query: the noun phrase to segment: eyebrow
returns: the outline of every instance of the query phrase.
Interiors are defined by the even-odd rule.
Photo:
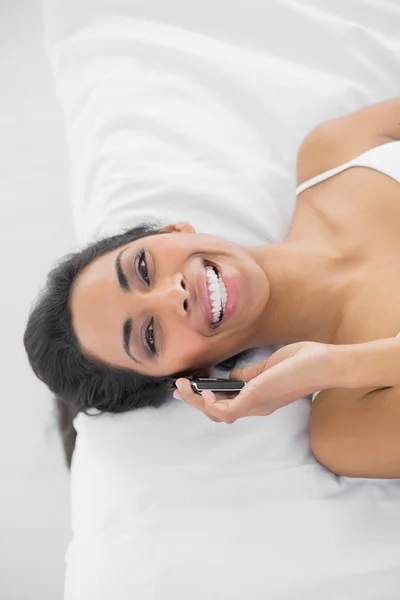
[[[116,272],[119,284],[121,288],[124,292],[132,290],[128,279],[122,267],[121,258],[121,257],[123,253],[127,248],[125,248],[119,252],[116,258],[115,265]]]
[[[125,351],[128,356],[136,362],[140,364],[143,364],[132,355],[130,351],[130,340],[132,328],[133,323],[132,318],[128,318],[124,323],[123,328],[123,346]]]
[[[125,248],[119,252],[116,258],[115,265],[116,272],[119,284],[121,288],[124,292],[130,291],[131,287],[128,279],[122,267],[121,261],[121,257],[123,253],[127,248]],[[132,318],[128,318],[123,325],[123,347],[126,353],[131,359],[140,364],[143,364],[133,356],[130,351],[130,341],[133,323]]]

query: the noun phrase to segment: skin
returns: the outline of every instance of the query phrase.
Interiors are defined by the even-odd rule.
[[[162,376],[197,368],[209,367],[235,352],[236,348],[250,347],[257,338],[257,331],[268,301],[269,293],[268,278],[256,260],[243,248],[212,236],[197,234],[191,224],[181,223],[163,228],[167,235],[151,236],[126,245],[121,258],[121,265],[130,283],[131,291],[122,291],[116,275],[115,260],[121,249],[112,252],[93,262],[78,278],[71,297],[74,328],[85,351],[107,363],[156,376]],[[240,291],[240,297],[236,314],[217,329],[212,329],[203,314],[196,292],[196,277],[199,270],[204,270],[204,259],[223,266],[232,274]],[[124,350],[122,340],[123,322],[132,317],[133,325],[130,341],[130,352],[140,363],[134,361]],[[144,332],[153,318],[156,353],[153,357],[147,352]],[[139,253],[143,249],[145,253],[139,264]]]
[[[398,275],[399,256],[398,227],[400,212],[398,184],[387,176],[369,169],[351,169],[300,194],[287,239],[281,244],[259,247],[243,247],[209,235],[197,233],[189,223],[177,223],[164,228],[166,235],[148,237],[127,245],[122,256],[122,266],[132,289],[126,292],[120,288],[116,274],[115,262],[121,248],[101,257],[88,266],[77,279],[71,294],[71,306],[75,331],[84,350],[105,363],[156,376],[184,373],[207,375],[214,365],[244,349],[266,344],[287,344],[304,340],[333,344],[347,344],[394,336],[400,331],[400,285]],[[307,137],[298,154],[298,184],[323,171],[343,163],[373,147],[394,139],[383,129],[383,115],[358,117],[359,112]],[[204,267],[204,259],[223,266],[235,280],[238,293],[236,312],[216,329],[210,328],[201,312],[195,288],[196,272]],[[153,318],[157,355],[152,357],[145,351],[141,335]],[[134,321],[129,348],[137,363],[125,353],[122,341],[123,324],[129,317]],[[148,264],[140,263],[140,273],[148,273],[149,285],[135,271],[135,261],[142,248]]]

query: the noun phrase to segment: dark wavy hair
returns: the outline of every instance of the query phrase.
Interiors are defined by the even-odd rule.
[[[117,248],[144,237],[165,233],[152,224],[142,224],[119,234],[94,242],[84,249],[64,257],[48,275],[46,284],[29,316],[24,336],[24,344],[30,365],[38,378],[45,383],[55,395],[58,425],[61,433],[68,466],[70,463],[76,435],[72,426],[73,418],[80,412],[88,413],[92,408],[100,412],[121,413],[134,409],[151,406],[159,407],[168,400],[167,389],[163,379],[139,374],[127,369],[113,367],[87,356],[82,350],[73,329],[70,305],[70,293],[76,279],[86,266],[96,259]],[[228,369],[233,367],[237,357],[232,357],[219,366]]]
[[[129,370],[110,366],[88,356],[83,352],[73,329],[70,302],[71,290],[76,279],[87,265],[96,259],[121,246],[147,236],[161,234],[160,230],[146,223],[119,234],[94,242],[84,249],[64,257],[48,275],[46,284],[29,316],[24,336],[24,344],[30,364],[36,376],[47,385],[52,392],[63,397],[64,401],[76,406],[78,410],[86,412],[90,409],[96,409],[101,412],[119,413],[145,406],[160,406],[166,399],[164,382],[158,378],[139,374]]]

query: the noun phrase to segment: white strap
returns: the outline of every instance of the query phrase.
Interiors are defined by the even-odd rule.
[[[399,155],[400,141],[396,140],[374,147],[348,162],[338,167],[333,168],[310,179],[298,186],[296,190],[296,197],[307,189],[349,168],[356,167],[363,167],[373,169],[382,173],[392,178],[396,181],[400,183],[400,159]]]
[[[296,190],[296,197],[308,188],[313,186],[343,171],[352,165],[349,163],[340,166],[329,170],[320,174],[316,176],[299,185]]]

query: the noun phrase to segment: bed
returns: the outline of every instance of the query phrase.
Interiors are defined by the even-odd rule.
[[[48,0],[44,6],[46,48],[54,74],[56,91],[64,111],[71,166],[71,201],[78,245],[152,218],[164,223],[187,220],[200,230],[243,244],[275,243],[284,239],[294,210],[296,153],[303,138],[317,123],[400,94],[400,5],[397,0],[205,0]],[[311,454],[308,441],[309,398],[304,398],[267,418],[245,418],[232,425],[214,423],[184,403],[171,399],[160,409],[147,408],[124,415],[79,416],[74,423],[78,433],[71,473],[72,538],[66,553],[65,600],[244,600],[293,600],[398,600],[400,596],[400,480],[372,480],[337,477],[320,466]],[[261,348],[245,360],[250,363],[271,353],[275,348]]]

